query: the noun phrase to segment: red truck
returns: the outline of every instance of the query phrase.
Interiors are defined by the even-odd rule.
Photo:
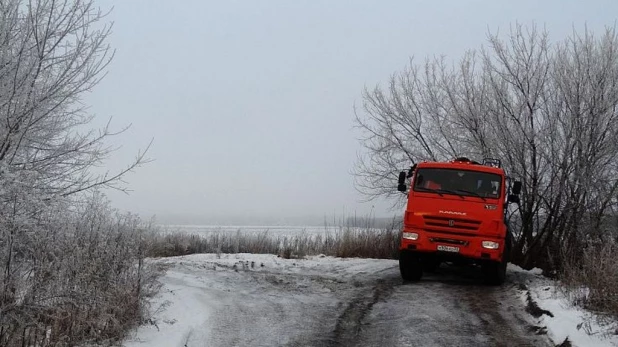
[[[506,269],[513,240],[506,218],[507,207],[511,203],[519,203],[519,196],[522,182],[510,180],[506,175],[498,159],[486,159],[481,163],[464,158],[458,158],[449,162],[423,162],[413,165],[408,172],[402,171],[399,175],[398,190],[408,194],[400,246],[399,266],[402,278],[408,281],[419,281],[424,271],[432,271],[444,261],[471,263],[479,265],[487,282],[496,285],[502,284],[506,276]],[[406,179],[410,179],[410,190],[406,184]]]

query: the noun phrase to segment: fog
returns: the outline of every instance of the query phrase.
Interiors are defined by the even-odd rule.
[[[615,26],[618,1],[527,1],[507,2],[485,1],[238,1],[106,1],[97,2],[104,9],[114,8],[107,18],[115,23],[109,42],[117,52],[105,78],[84,100],[97,117],[95,125],[104,124],[111,116],[113,128],[119,129],[131,123],[129,130],[114,138],[114,145],[123,145],[107,163],[110,170],[119,170],[154,138],[148,157],[155,160],[125,177],[131,194],[109,191],[108,195],[115,206],[164,223],[187,224],[313,224],[348,216],[389,216],[400,213],[389,201],[363,202],[363,197],[355,190],[351,171],[360,148],[358,131],[353,128],[354,108],[362,105],[361,93],[364,88],[386,83],[391,74],[405,68],[413,55],[418,63],[429,57],[443,55],[455,61],[468,49],[475,49],[486,43],[487,30],[505,32],[517,21],[524,24],[534,22],[547,28],[555,41],[585,27],[598,33],[605,25]]]

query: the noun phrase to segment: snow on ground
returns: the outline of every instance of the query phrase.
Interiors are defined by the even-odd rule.
[[[199,341],[204,339],[202,327],[208,327],[212,319],[212,307],[208,303],[216,299],[201,290],[198,279],[190,276],[186,276],[171,270],[162,279],[163,285],[160,292],[151,302],[151,310],[154,316],[150,324],[139,327],[123,346],[182,346],[188,341]]]
[[[232,234],[241,233],[244,235],[262,235],[266,234],[270,237],[291,237],[301,235],[332,235],[339,232],[345,228],[337,226],[247,226],[229,226],[207,225],[159,225],[160,231],[165,234],[183,233],[202,236],[208,236],[214,234]]]
[[[521,292],[521,300],[528,306],[529,297],[539,308],[540,317],[536,318],[536,325],[547,328],[547,334],[556,345],[561,344],[568,338],[571,345],[580,347],[591,346],[606,347],[618,346],[617,327],[615,323],[600,323],[599,317],[572,304],[564,293],[560,291],[556,282],[542,276],[542,270],[538,269],[527,271],[509,263],[509,270],[525,284],[527,289]],[[541,314],[541,310],[548,311]]]
[[[154,262],[170,267],[160,280],[163,285],[160,292],[151,302],[151,310],[155,312],[151,323],[140,327],[123,343],[124,347],[160,347],[203,346],[204,341],[209,341],[210,329],[217,324],[218,312],[233,304],[236,297],[245,295],[249,296],[258,294],[262,299],[269,294],[267,290],[261,290],[260,284],[254,283],[256,287],[251,289],[251,281],[245,282],[237,280],[246,271],[266,275],[274,274],[271,280],[280,285],[286,280],[276,275],[299,275],[306,277],[317,276],[335,281],[339,279],[361,274],[371,274],[396,266],[396,262],[391,260],[361,259],[345,259],[323,256],[312,256],[301,260],[280,258],[274,255],[252,254],[197,254],[193,255],[158,259]],[[302,292],[302,287],[312,285],[301,280],[290,284],[297,287],[292,289]],[[312,301],[312,296],[298,297],[299,301]],[[239,283],[243,283],[246,287],[239,287]],[[323,288],[327,293],[329,288]]]
[[[381,276],[390,281],[392,276],[397,277],[397,260],[346,259],[323,256],[311,256],[304,259],[285,259],[272,255],[250,254],[197,254],[193,255],[150,260],[169,269],[160,279],[163,285],[159,294],[151,302],[152,322],[136,329],[124,343],[124,347],[158,347],[254,345],[288,345],[305,338],[318,336],[336,323],[336,313],[341,311],[342,300],[365,287],[356,281],[368,278],[380,281]],[[542,332],[546,326],[548,336],[558,345],[568,337],[573,346],[618,346],[618,336],[603,334],[607,329],[600,326],[590,314],[572,306],[552,281],[542,277],[539,270],[525,271],[509,264],[509,278],[514,284],[506,285],[502,291],[506,295],[520,296],[523,306],[528,305],[528,295],[543,310],[551,312],[554,317],[544,314],[537,318],[528,317]],[[394,288],[393,300],[403,293],[418,292],[421,296],[436,295],[442,300],[473,287],[460,285],[440,284],[440,276],[415,285]],[[516,283],[525,284],[526,290],[511,289]],[[466,305],[456,305],[461,310],[466,310]],[[454,316],[467,314],[452,312]],[[401,306],[394,301],[395,308]],[[438,293],[431,290],[447,291]]]

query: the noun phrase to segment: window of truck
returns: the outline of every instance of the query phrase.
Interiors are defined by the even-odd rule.
[[[414,187],[414,191],[441,194],[453,194],[463,196],[479,196],[485,198],[499,198],[502,180],[500,175],[477,171],[453,169],[422,168],[417,170],[415,177]]]

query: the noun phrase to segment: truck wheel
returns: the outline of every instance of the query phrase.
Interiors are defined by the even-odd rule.
[[[399,265],[401,276],[404,281],[419,281],[422,276],[422,268],[418,258],[409,253],[404,251],[400,253],[399,261]]]
[[[435,273],[437,272],[437,268],[441,265],[441,261],[434,259],[423,259],[422,264],[423,271],[431,273]]]
[[[492,285],[502,285],[506,278],[507,261],[503,261],[501,262],[493,262],[485,263],[482,267],[486,283]]]

